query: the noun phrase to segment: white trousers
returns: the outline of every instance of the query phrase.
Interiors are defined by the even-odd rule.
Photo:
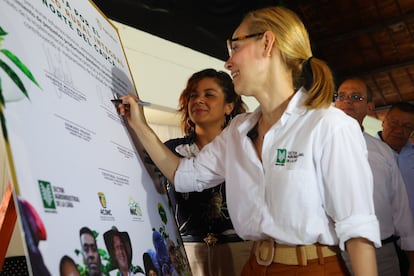
[[[184,242],[184,245],[192,273],[193,276],[240,276],[244,265],[250,256],[253,242],[249,241],[244,241],[240,242],[236,242],[211,245],[210,246],[203,242]]]

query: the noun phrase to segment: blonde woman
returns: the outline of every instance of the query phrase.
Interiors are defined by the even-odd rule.
[[[146,122],[142,109],[137,105],[135,96],[129,95],[122,99],[132,106],[127,110],[122,105],[120,113],[125,116],[154,161],[168,179],[175,184],[175,189],[180,192],[199,191],[213,187],[226,179],[227,205],[235,230],[241,238],[255,241],[254,253],[245,265],[241,275],[347,275],[337,250],[346,250],[349,254],[353,272],[358,276],[377,275],[374,246],[380,246],[379,224],[374,212],[373,197],[373,180],[367,157],[367,149],[358,123],[338,109],[330,106],[333,97],[334,83],[330,69],[323,61],[313,57],[307,31],[296,14],[284,7],[269,7],[248,13],[228,41],[229,57],[224,67],[231,72],[236,92],[241,95],[254,97],[260,105],[254,112],[241,114],[194,158],[178,158],[158,139]]]

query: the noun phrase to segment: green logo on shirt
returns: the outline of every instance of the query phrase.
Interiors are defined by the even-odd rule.
[[[284,165],[286,161],[287,153],[286,149],[277,149],[277,155],[275,164],[278,165],[284,166]]]

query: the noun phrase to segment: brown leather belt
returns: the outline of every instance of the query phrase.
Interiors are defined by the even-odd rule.
[[[382,245],[383,245],[393,242],[397,241],[400,238],[397,236],[393,235],[385,239],[381,240]]]
[[[319,263],[324,264],[324,258],[337,255],[339,248],[333,246],[329,246],[317,244],[305,245],[299,245],[293,246],[278,244],[269,238],[268,240],[255,241],[253,247],[253,251],[256,258],[257,263],[261,265],[267,266],[273,263],[277,263],[291,265],[299,265],[306,266],[309,260],[319,259]]]

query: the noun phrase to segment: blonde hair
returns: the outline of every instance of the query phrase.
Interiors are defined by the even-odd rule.
[[[287,69],[292,71],[293,86],[297,89],[303,85],[308,91],[308,97],[305,102],[306,107],[313,109],[328,107],[332,102],[335,86],[333,76],[331,70],[325,62],[312,56],[312,52],[308,33],[302,22],[296,14],[287,8],[281,7],[267,7],[250,12],[245,16],[242,23],[246,23],[249,30],[253,33],[267,31],[273,32],[275,36],[275,43],[280,51],[281,58]]]

